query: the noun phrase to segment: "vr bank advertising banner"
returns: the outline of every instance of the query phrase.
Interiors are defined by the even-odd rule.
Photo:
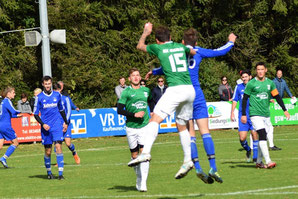
[[[71,122],[70,128],[71,128],[73,138],[97,137],[108,136],[126,135],[125,130],[125,117],[117,114],[116,108],[103,108],[101,109],[84,109],[79,111],[72,111]],[[231,102],[207,102],[209,117],[209,129],[238,128],[238,109],[236,106],[235,115],[236,121],[231,121],[230,117],[231,109]],[[28,142],[41,141],[40,129],[40,125],[35,119],[33,115],[25,114],[22,118],[12,118],[12,126],[16,132],[19,142]],[[273,125],[298,125],[298,109],[297,104],[292,105],[289,98],[283,99],[290,115],[290,120],[286,119],[280,106],[276,102],[270,104],[271,121]],[[175,121],[175,115],[171,115],[164,120],[160,125],[159,133],[173,132],[177,132]]]

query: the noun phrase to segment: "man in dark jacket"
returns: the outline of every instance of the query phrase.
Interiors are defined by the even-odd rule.
[[[165,92],[167,88],[168,87],[164,85],[164,81],[163,77],[159,77],[158,79],[157,86],[152,89],[152,96],[154,103],[154,105],[156,105],[158,101]]]
[[[280,96],[281,96],[282,99],[284,95],[284,92],[285,90],[290,98],[294,98],[294,97],[290,91],[288,87],[288,86],[285,81],[282,77],[282,70],[277,70],[276,76],[277,77],[273,79],[273,81],[275,84]]]

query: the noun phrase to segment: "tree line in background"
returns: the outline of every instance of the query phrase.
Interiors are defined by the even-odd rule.
[[[162,25],[169,26],[172,32],[172,40],[178,42],[182,40],[183,31],[191,27],[196,28],[199,33],[198,46],[214,49],[224,45],[230,32],[234,32],[238,37],[235,46],[226,56],[204,60],[201,64],[200,75],[201,86],[205,94],[207,101],[215,101],[220,99],[217,91],[221,76],[226,75],[233,89],[239,76],[239,71],[247,68],[253,70],[255,62],[264,61],[268,67],[268,78],[274,78],[276,67],[284,70],[284,76],[294,96],[298,94],[297,57],[297,42],[298,38],[297,19],[298,0],[260,0],[256,1],[246,0],[103,0],[99,1],[91,0],[48,0],[48,9],[49,29],[66,29],[67,39],[67,45],[51,44],[51,52],[52,74],[55,81],[63,80],[76,105],[82,108],[93,108],[110,107],[115,105],[116,99],[114,89],[120,76],[128,76],[128,69],[135,67],[139,68],[143,77],[152,67],[160,67],[157,59],[136,50],[136,46],[143,29],[144,24],[149,21],[155,26]],[[23,32],[0,34],[0,88],[10,85],[15,86],[18,100],[22,91],[32,96],[32,91],[37,87],[41,87],[40,82],[42,76],[41,53],[40,47],[25,47]],[[39,27],[39,5],[35,1],[29,0],[0,0],[0,32],[10,30]],[[154,34],[148,38],[148,43],[155,43]],[[150,86],[155,86],[156,78],[149,80]]]

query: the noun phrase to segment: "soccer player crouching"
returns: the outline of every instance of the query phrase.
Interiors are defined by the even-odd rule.
[[[18,146],[19,145],[16,134],[11,125],[11,118],[14,117],[21,117],[20,112],[20,111],[14,109],[14,108],[11,101],[15,96],[15,89],[11,87],[7,87],[3,92],[3,96],[5,97],[1,103],[0,108],[0,151],[2,148],[4,143],[4,139],[8,141],[11,141],[12,143],[8,148],[5,153],[0,159],[0,161],[4,167],[4,168],[8,168],[7,162],[6,161],[8,157],[12,155],[12,154]]]
[[[255,162],[257,161],[258,153],[258,136],[256,132],[253,128],[250,117],[249,116],[249,100],[247,100],[247,107],[246,109],[247,121],[244,125],[241,121],[242,111],[242,101],[244,93],[245,88],[247,84],[251,78],[251,74],[249,70],[242,70],[240,76],[241,74],[241,79],[243,83],[237,85],[234,92],[233,99],[231,114],[231,121],[235,121],[234,111],[236,107],[238,101],[239,101],[238,128],[240,142],[241,146],[245,149],[246,153],[247,162],[250,162],[251,158],[251,149],[248,144],[246,138],[247,140],[247,134],[250,129],[253,139],[253,161]]]
[[[242,103],[242,110],[246,110],[247,105],[247,101],[249,98],[249,114],[254,130],[256,130],[259,136],[259,141],[258,156],[256,166],[258,168],[273,168],[276,166],[276,162],[271,161],[267,144],[267,133],[270,126],[270,112],[269,108],[270,104],[270,95],[274,96],[273,97],[282,108],[287,119],[291,118],[283,102],[281,97],[279,95],[275,85],[271,80],[265,77],[267,70],[266,65],[262,62],[256,63],[256,77],[249,81],[245,88],[244,95]],[[242,111],[241,122],[245,124],[247,121],[246,111]],[[262,163],[262,157],[264,157],[266,165]]]
[[[41,127],[42,144],[44,145],[45,149],[44,161],[45,165],[47,171],[48,179],[54,179],[51,169],[51,155],[53,141],[55,143],[56,155],[58,167],[59,175],[58,179],[63,180],[64,159],[62,151],[63,134],[67,129],[67,121],[65,113],[63,106],[62,97],[60,93],[52,90],[52,78],[49,76],[44,76],[42,79],[42,84],[44,88],[43,92],[39,94],[36,98],[34,106],[34,116],[36,120],[40,123]],[[61,115],[64,121],[63,126],[61,123]]]
[[[145,134],[149,133],[150,129],[148,127],[149,120],[148,107],[148,101],[150,105],[152,111],[153,106],[152,95],[151,97],[150,89],[146,87],[140,86],[141,77],[138,69],[132,68],[129,72],[129,81],[131,82],[131,86],[127,87],[122,93],[117,105],[117,113],[126,116],[126,130],[127,138],[129,146],[131,153],[131,158],[133,159],[137,158],[138,154],[142,152],[145,140]],[[142,192],[146,192],[147,188],[146,183],[149,170],[149,161],[145,161],[134,167],[137,176],[136,185],[137,190]]]

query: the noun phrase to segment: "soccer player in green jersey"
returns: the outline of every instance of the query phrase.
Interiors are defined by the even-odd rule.
[[[131,153],[131,158],[135,159],[142,150],[144,145],[145,134],[149,133],[150,129],[148,129],[149,118],[148,109],[148,101],[150,106],[150,110],[154,109],[153,108],[153,102],[151,94],[149,88],[141,86],[140,85],[141,78],[139,70],[135,68],[131,68],[129,72],[129,81],[131,82],[131,86],[127,87],[122,93],[117,105],[117,113],[126,116],[126,132],[129,146]],[[149,160],[134,167],[137,176],[136,187],[138,191],[145,192],[147,191],[146,183],[149,170]]]
[[[145,23],[144,30],[136,48],[142,51],[158,57],[169,86],[154,108],[153,115],[148,126],[151,131],[146,136],[146,142],[142,153],[135,159],[129,162],[127,166],[132,166],[151,159],[150,151],[158,133],[159,124],[168,116],[172,114],[176,111],[176,125],[178,129],[181,142],[184,153],[184,162],[180,169],[175,176],[176,180],[185,176],[193,167],[193,163],[191,159],[190,136],[186,126],[188,120],[192,118],[193,102],[195,97],[195,93],[189,74],[186,54],[197,54],[194,50],[188,48],[182,44],[173,42],[171,40],[170,32],[168,28],[163,26],[159,27],[155,30],[155,34],[156,44],[146,45],[145,42],[146,38],[151,34],[153,25],[150,23]]]
[[[270,127],[270,110],[269,112],[270,95],[272,95],[276,100],[283,110],[287,119],[291,118],[279,94],[273,81],[265,77],[267,70],[266,65],[262,62],[256,63],[256,77],[247,83],[244,93],[242,104],[242,110],[246,110],[247,101],[249,97],[249,113],[254,130],[256,130],[259,136],[258,156],[256,166],[258,168],[273,168],[276,166],[276,162],[271,161],[267,144],[267,133]],[[246,111],[242,111],[241,123],[246,123],[247,121]],[[262,157],[264,157],[266,165],[262,163]]]

